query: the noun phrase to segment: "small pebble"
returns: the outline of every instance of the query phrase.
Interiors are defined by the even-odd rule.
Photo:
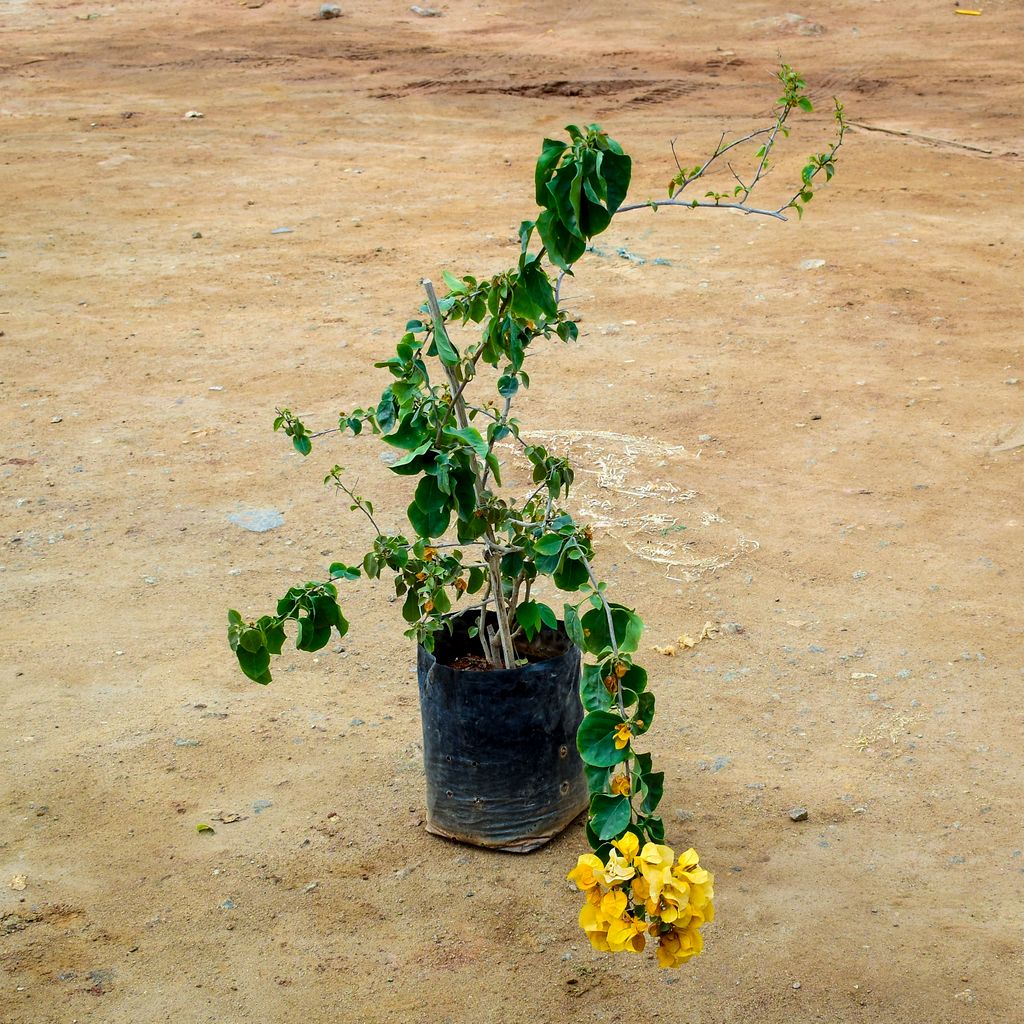
[[[202,233],[198,231],[194,231],[191,237],[194,239],[200,239],[203,237]]]
[[[320,7],[318,16],[320,19],[327,20],[341,17],[342,13],[340,6],[328,3],[324,3]]]
[[[808,810],[805,807],[799,806],[790,809],[788,813],[791,820],[795,822],[799,822],[808,820],[809,816]]]
[[[795,990],[800,990],[802,986],[800,982],[794,982],[791,987]]]

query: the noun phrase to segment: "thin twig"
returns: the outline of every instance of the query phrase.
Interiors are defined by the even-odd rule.
[[[733,209],[749,215],[758,215],[770,217],[784,221],[788,219],[778,211],[769,210],[752,207],[742,203],[732,203],[710,202],[691,200],[671,200],[650,201],[620,207],[616,212],[616,216],[622,213],[642,209],[659,208],[665,206],[672,206],[688,208]]]

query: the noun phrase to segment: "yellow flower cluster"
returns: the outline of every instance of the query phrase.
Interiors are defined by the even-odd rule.
[[[701,952],[703,942],[699,928],[713,920],[713,876],[699,865],[698,854],[691,848],[677,858],[670,847],[647,842],[641,851],[636,835],[628,833],[614,843],[606,864],[594,854],[580,855],[576,868],[566,876],[586,895],[586,902],[580,912],[579,922],[595,949],[608,952],[643,952],[648,934],[658,940],[657,959],[661,968],[678,967]]]

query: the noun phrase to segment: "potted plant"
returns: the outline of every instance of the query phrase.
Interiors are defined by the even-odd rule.
[[[788,209],[801,214],[819,185],[831,179],[845,130],[842,105],[835,103],[836,140],[807,161],[796,189],[777,207],[757,208],[749,201],[794,110],[812,110],[803,79],[785,64],[777,74],[783,90],[770,124],[717,147],[704,162],[688,167],[678,161],[665,199],[625,205],[633,167],[620,145],[597,126],[567,128],[568,140],[545,139],[534,177],[538,216],[519,225],[520,253],[514,267],[485,279],[444,273],[448,293],[439,298],[428,279],[421,314],[408,322],[392,356],[376,364],[392,377],[377,403],[340,414],[338,432],[378,434],[397,454],[389,469],[416,482],[403,533],[381,529],[372,503],[349,487],[337,465],[325,477],[368,522],[373,542],[359,565],[331,564],[328,579],[292,586],[272,613],[250,622],[231,610],[228,636],[243,672],[258,683],[271,682],[270,663],[286,642],[286,623],[294,623],[296,648],[314,652],[350,628],[338,602],[338,583],[390,576],[418,656],[430,831],[477,844],[524,852],[551,838],[586,808],[590,851],[567,876],[586,894],[579,922],[598,950],[639,952],[652,936],[661,966],[677,966],[701,951],[700,927],[712,919],[712,880],[692,848],[676,858],[657,813],[665,777],[636,745],[653,723],[656,700],[637,656],[644,623],[635,609],[613,598],[595,570],[592,530],[577,523],[564,505],[575,477],[568,459],[532,441],[512,412],[517,396],[532,383],[526,366],[532,345],[545,340],[577,341],[578,325],[560,302],[560,287],[597,235],[624,212],[671,207],[728,209],[785,220]],[[502,486],[502,453],[512,445],[532,468],[529,493],[512,496]],[[296,414],[282,407],[274,422],[303,456],[310,455],[313,436]],[[736,184],[692,198],[692,187],[725,161]],[[744,180],[723,157],[748,145],[754,149],[752,169]]]

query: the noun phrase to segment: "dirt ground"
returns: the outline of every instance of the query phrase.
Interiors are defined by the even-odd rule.
[[[1011,0],[985,0],[980,17],[956,15],[954,2],[847,0],[792,9],[763,3],[439,1],[440,18],[418,18],[405,2],[342,2],[343,17],[319,22],[312,0],[77,2],[8,0],[0,5],[0,384],[3,624],[0,815],[0,1021],[10,1022],[618,1021],[1006,1022],[1021,1019],[1024,876],[1021,748],[1024,363],[1021,340],[1022,8]],[[262,614],[286,588],[366,549],[364,525],[319,485],[337,461],[397,526],[409,483],[386,472],[374,439],[340,440],[303,461],[269,430],[275,405],[287,404],[318,424],[380,393],[382,359],[421,300],[420,277],[498,270],[514,261],[516,225],[533,214],[532,167],[543,134],[598,120],[635,156],[634,199],[661,195],[672,169],[669,139],[695,160],[729,132],[759,125],[776,94],[770,75],[780,55],[804,72],[817,100],[761,190],[768,204],[827,138],[829,95],[845,99],[852,127],[835,181],[798,224],[711,211],[645,211],[617,219],[565,293],[582,320],[581,344],[538,351],[520,414],[526,429],[581,460],[575,510],[593,522],[605,577],[650,623],[644,642],[661,710],[649,746],[666,774],[668,842],[696,846],[716,876],[718,914],[703,957],[678,972],[659,972],[652,959],[594,954],[575,925],[579,899],[563,877],[586,846],[580,825],[528,858],[474,851],[426,835],[414,660],[385,589],[352,584],[344,601],[353,631],[317,657],[285,654],[269,689],[245,681],[224,642],[226,608]],[[674,658],[653,652],[709,621],[727,626]],[[285,521],[266,533],[247,532],[228,517],[271,508]]]

